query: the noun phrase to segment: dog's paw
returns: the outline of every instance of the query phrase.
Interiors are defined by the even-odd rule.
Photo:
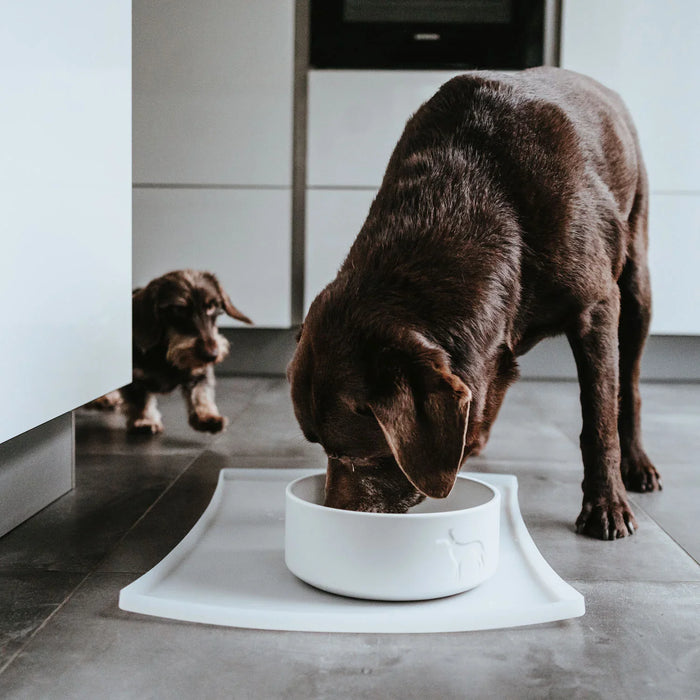
[[[198,415],[193,413],[189,417],[189,423],[192,428],[198,431],[213,433],[219,433],[225,428],[228,423],[228,421],[226,417],[218,415]]]
[[[638,526],[635,518],[625,498],[617,496],[599,498],[594,502],[584,500],[583,508],[576,521],[576,529],[577,533],[604,540],[613,540],[634,534]]]
[[[127,432],[134,435],[154,435],[162,433],[164,429],[163,424],[159,421],[154,421],[151,419],[138,419],[127,424]]]
[[[640,449],[631,452],[631,454],[623,457],[621,461],[621,469],[624,486],[629,490],[636,492],[649,492],[663,490],[662,481],[660,475],[644,451]]]
[[[116,411],[122,404],[122,397],[118,391],[114,391],[93,400],[82,407],[89,410],[106,411]]]

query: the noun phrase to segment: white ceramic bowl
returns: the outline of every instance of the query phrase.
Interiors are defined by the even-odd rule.
[[[432,599],[456,594],[474,588],[495,573],[498,564],[499,542],[500,493],[479,480],[459,476],[451,493],[446,499],[428,499],[405,514],[368,513],[335,509],[323,506],[325,473],[295,479],[286,489],[285,556],[286,566],[295,576],[320,589],[345,596],[377,600],[403,601]]]

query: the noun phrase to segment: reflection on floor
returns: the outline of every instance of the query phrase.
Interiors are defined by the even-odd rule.
[[[117,608],[118,591],[160,560],[188,531],[208,503],[221,467],[324,467],[319,447],[305,443],[294,421],[285,381],[276,379],[230,378],[219,380],[217,400],[232,424],[220,437],[197,434],[187,426],[184,407],[177,394],[161,400],[167,432],[156,438],[126,437],[119,416],[78,412],[76,489],[0,540],[0,696],[8,698],[385,698],[420,699],[476,697],[523,698],[692,698],[700,687],[700,471],[700,384],[646,384],[643,388],[645,445],[665,480],[663,493],[630,496],[641,529],[634,537],[608,544],[574,535],[573,523],[580,507],[581,462],[577,446],[580,427],[577,386],[568,382],[522,382],[512,387],[484,455],[468,462],[468,470],[518,475],[521,510],[536,544],[556,571],[586,596],[587,614],[579,619],[519,629],[437,635],[341,635],[268,632],[179,623],[124,613]]]

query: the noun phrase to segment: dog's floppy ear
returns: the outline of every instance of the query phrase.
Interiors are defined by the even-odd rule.
[[[133,338],[134,343],[142,352],[146,352],[157,344],[161,338],[164,330],[159,313],[159,298],[160,286],[157,281],[153,281],[144,288],[136,289],[132,294],[132,316]]]
[[[431,497],[442,498],[450,494],[462,461],[472,391],[450,369],[447,354],[418,333],[410,332],[400,341],[398,349],[382,350],[375,366],[380,394],[369,400],[369,405],[381,427],[397,463],[411,483],[421,492]]]
[[[250,319],[233,305],[228,295],[223,288],[215,275],[209,273],[208,276],[217,289],[223,307],[227,315],[235,319],[250,325],[254,325],[251,319]]]

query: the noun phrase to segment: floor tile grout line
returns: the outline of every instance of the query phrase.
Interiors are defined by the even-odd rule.
[[[661,580],[653,579],[635,580],[611,578],[612,579],[594,579],[566,578],[562,577],[565,582],[573,586],[580,584],[590,585],[611,584],[617,583],[628,585],[649,585],[672,586],[685,585],[700,586],[700,579],[687,579]]]
[[[256,388],[250,395],[248,400],[227,426],[225,431],[223,431],[207,444],[203,452],[208,450],[213,445],[217,444],[225,436],[225,432],[234,426],[246,412],[251,405],[263,390],[265,388],[269,387],[271,381],[269,378],[262,381],[256,382]]]
[[[700,562],[655,518],[643,505],[643,504],[632,495],[630,499],[634,503],[635,507],[642,511],[648,518],[654,522],[661,531],[683,552],[695,563],[700,567]]]
[[[1,676],[35,638],[68,603],[80,589],[84,587],[88,580],[95,575],[102,575],[98,570],[94,569],[86,575],[56,608],[0,668]],[[678,586],[679,585],[700,585],[700,580],[680,580],[664,581],[650,580],[630,581],[626,579],[594,579],[566,578],[565,582],[572,586],[581,585],[595,585],[615,583],[626,584],[649,584]],[[103,575],[116,576],[132,572],[104,572]]]
[[[99,560],[90,573],[96,572],[99,568],[132,532],[152,511],[179,481],[194,463],[217,442],[223,435],[219,435],[201,448],[197,453],[192,455],[192,459],[187,462],[177,475],[158,496],[121,536],[107,554]],[[231,422],[229,427],[235,424],[253,402],[262,389],[262,385],[258,390],[252,393],[242,409]]]
[[[79,582],[56,607],[29,636],[0,668],[0,677],[9,667],[38,635],[63,608],[71,600],[75,594],[86,582],[92,575],[95,571],[89,571]]]
[[[49,614],[29,637],[0,669],[0,676],[14,662],[19,655],[46,626],[63,607],[72,599],[75,594],[86,582],[90,578],[95,574],[103,563],[163,497],[179,480],[187,469],[196,461],[201,454],[201,451],[192,456],[192,460],[188,461],[181,471],[173,480],[119,538],[113,545],[108,553],[98,560],[95,564],[84,576],[76,586],[69,592],[61,603]]]
[[[34,639],[63,608],[93,575],[98,574],[100,567],[124,540],[143,520],[184,475],[192,465],[212,444],[216,443],[220,435],[197,451],[173,480],[148,507],[132,524],[113,545],[108,553],[99,560],[95,564],[57,606],[42,622],[0,668],[1,676]],[[229,425],[236,423],[263,389],[270,382],[260,382],[260,386],[250,395],[249,399]]]
[[[564,426],[555,420],[553,416],[546,415],[541,404],[529,397],[526,400],[528,404],[542,421],[548,421],[560,436],[564,438],[567,443],[573,445],[580,453],[580,446],[577,440],[566,432]],[[578,417],[580,427],[581,418],[580,413]],[[578,382],[571,382],[572,384]]]
[[[2,675],[51,621],[71,600],[80,589],[84,587],[88,580],[95,575],[102,575],[117,576],[134,572],[101,572],[94,570],[84,576],[75,587],[41,624],[10,657],[0,668],[0,676]],[[563,580],[573,587],[580,585],[595,585],[615,583],[628,585],[635,584],[669,585],[673,586],[684,585],[700,585],[700,580],[680,580],[664,581],[650,580],[630,581],[626,579],[588,579],[572,578]],[[175,620],[179,623],[200,625],[198,623]]]

